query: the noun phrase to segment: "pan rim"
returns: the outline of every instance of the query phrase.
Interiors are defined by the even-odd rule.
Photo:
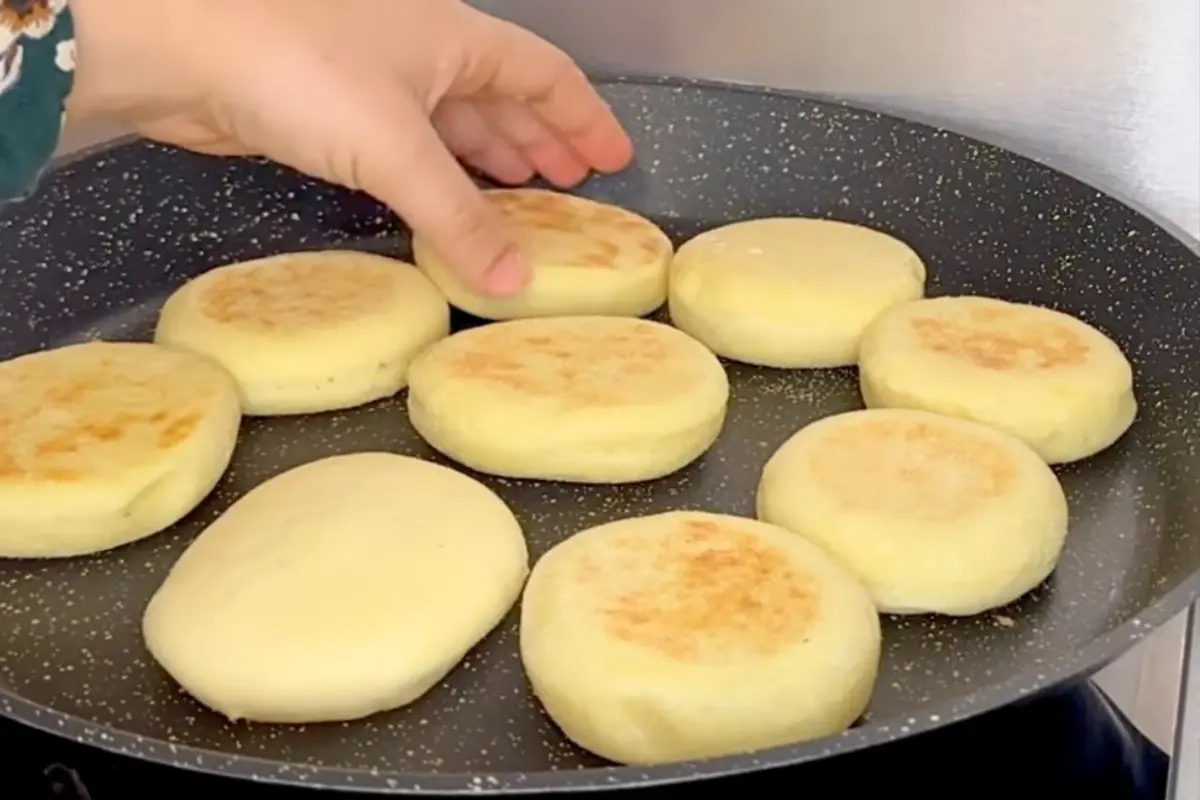
[[[982,134],[872,107],[870,103],[861,103],[831,94],[773,87],[753,83],[634,72],[616,72],[586,67],[586,74],[592,83],[689,87],[798,100],[864,113],[910,126],[942,132],[1000,149],[1011,156],[1068,178],[1118,203],[1162,229],[1195,255],[1200,256],[1200,238],[1176,222],[1116,189],[1082,176],[1072,170],[1061,168],[1031,154],[1016,141],[1002,135]],[[55,157],[46,172],[46,177],[63,168],[113,149],[144,140],[135,133],[121,133],[114,137]]]
[[[600,791],[667,785],[781,768],[858,751],[963,721],[1086,678],[1133,647],[1200,596],[1200,571],[1195,572],[1138,614],[1041,670],[1025,670],[1005,680],[923,709],[918,716],[881,719],[830,738],[739,755],[651,767],[611,766],[580,770],[486,773],[417,773],[292,764],[165,741],[122,731],[26,699],[0,684],[0,713],[16,722],[117,755],[226,778],[280,785],[379,794],[540,794],[565,790]],[[669,76],[588,70],[589,76],[597,83],[679,87],[783,98],[859,112],[930,132],[943,131],[1005,151],[1009,156],[1057,174],[1106,197],[1156,225],[1194,255],[1200,256],[1200,242],[1173,222],[1131,200],[1022,153],[1020,148],[957,131],[828,96],[734,82]],[[51,172],[136,141],[136,136],[124,135],[55,159]]]

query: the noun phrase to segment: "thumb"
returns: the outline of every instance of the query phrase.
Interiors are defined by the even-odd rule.
[[[451,271],[471,289],[490,295],[511,295],[527,285],[530,269],[499,215],[445,147],[429,120],[414,101],[400,100],[390,109],[384,124],[377,126],[356,157],[357,185],[387,205],[436,250]]]

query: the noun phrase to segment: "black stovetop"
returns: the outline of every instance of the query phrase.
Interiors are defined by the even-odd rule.
[[[1165,795],[1167,761],[1091,683],[1084,683],[1041,698],[938,731],[868,751],[763,774],[717,781],[740,793],[780,794],[825,781],[839,788],[835,794],[860,794],[863,786],[889,794],[910,791],[923,797],[1014,796],[1022,800],[1080,798],[1091,800],[1161,800]],[[153,798],[175,798],[186,792],[229,800],[320,800],[334,793],[261,785],[181,771],[97,751],[0,719],[0,798],[21,800],[129,800],[137,790]],[[714,790],[711,782],[664,789],[648,789],[633,793],[658,798],[686,798]]]

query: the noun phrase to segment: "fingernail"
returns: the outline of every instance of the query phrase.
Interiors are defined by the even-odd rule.
[[[529,280],[529,268],[523,257],[516,251],[510,250],[493,263],[484,273],[481,280],[483,290],[490,294],[501,296],[507,296],[515,294],[525,287]]]

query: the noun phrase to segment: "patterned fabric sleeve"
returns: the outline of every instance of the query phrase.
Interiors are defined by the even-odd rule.
[[[75,56],[73,25],[66,0],[0,0],[0,202],[23,198],[30,193],[57,148],[62,126],[65,100],[72,86]]]

